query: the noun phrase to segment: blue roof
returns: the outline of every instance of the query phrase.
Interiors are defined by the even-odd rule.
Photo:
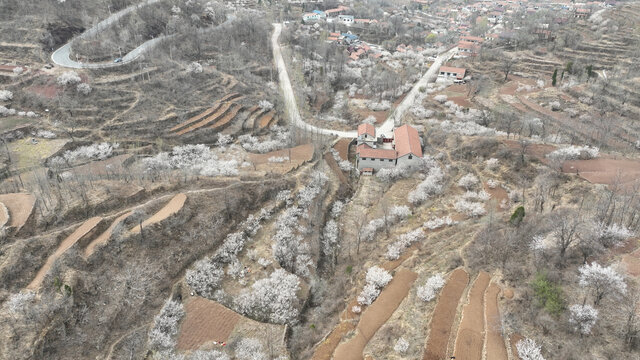
[[[358,39],[358,36],[353,34],[345,33],[340,34],[344,37],[348,38],[352,40]]]
[[[320,15],[324,15],[324,12],[319,10],[313,10],[312,12]]]

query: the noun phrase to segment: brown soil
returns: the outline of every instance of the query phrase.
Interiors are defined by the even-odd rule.
[[[312,360],[330,360],[332,357],[334,351],[344,336],[356,328],[354,323],[350,322],[340,322],[332,331],[317,347],[312,357]]]
[[[211,115],[202,120],[199,121],[181,130],[175,132],[175,135],[182,135],[186,133],[191,132],[198,129],[208,125],[216,121],[223,116],[224,116],[234,103],[225,103]]]
[[[311,160],[314,152],[314,148],[312,144],[307,144],[303,145],[300,145],[293,148],[279,150],[263,154],[249,154],[250,161],[256,166],[256,170],[262,171],[282,173],[286,173],[297,168],[304,163]],[[288,157],[291,159],[282,163],[271,163],[267,160],[272,157]]]
[[[237,114],[243,107],[234,103],[233,107],[232,108],[225,116],[220,119],[213,125],[209,128],[220,130],[224,128],[234,119]]]
[[[626,159],[597,158],[589,160],[575,160],[563,162],[562,171],[566,173],[578,174],[583,178],[592,183],[612,185],[616,183],[625,187],[629,187],[633,185],[640,176],[640,161],[636,160]]]
[[[84,252],[84,257],[87,258],[93,254],[97,246],[101,245],[107,242],[110,238],[114,229],[128,217],[134,212],[128,212],[123,214],[114,220],[107,230],[106,230],[100,235],[88,244]]]
[[[50,255],[45,264],[40,269],[33,280],[26,288],[34,290],[40,287],[46,274],[53,264],[55,260],[70,248],[77,242],[92,231],[102,220],[102,217],[93,217],[86,221],[76,229],[73,233],[63,240],[54,253]]]
[[[507,299],[512,299],[514,295],[514,292],[512,288],[505,288],[503,292],[504,297]]]
[[[181,325],[178,336],[176,347],[179,350],[194,350],[211,341],[224,342],[228,341],[229,336],[242,316],[216,302],[200,297],[194,297],[185,304],[185,309],[186,315]]]
[[[485,320],[486,342],[486,360],[508,360],[508,354],[502,334],[502,325],[498,303],[498,296],[501,290],[499,286],[492,282],[487,289],[485,295]]]
[[[518,353],[516,345],[519,341],[524,339],[524,337],[519,334],[515,333],[509,337],[509,338],[512,354],[513,359],[517,360],[521,360],[521,359],[518,355]]]
[[[374,116],[375,120],[376,118],[375,124],[382,124],[387,118],[389,113],[388,109],[387,111],[374,111],[364,108],[366,109],[359,109],[355,110],[355,113],[359,115],[363,120],[370,116]]]
[[[27,89],[27,91],[28,91],[46,98],[51,99],[55,98],[58,94],[58,93],[62,91],[62,88],[60,88],[55,85],[44,85],[40,86],[32,86]]]
[[[0,202],[6,206],[9,212],[9,226],[15,228],[17,232],[22,228],[32,214],[36,199],[32,194],[26,193],[14,193],[10,194],[4,194],[0,195]]]
[[[71,172],[77,175],[106,176],[118,171],[121,171],[124,165],[132,156],[132,154],[123,154],[105,160],[99,161],[95,161],[79,166],[73,168]]]
[[[334,354],[334,358],[343,360],[356,359],[363,359],[363,351],[368,342],[375,334],[382,325],[384,325],[407,295],[413,283],[417,279],[417,274],[409,270],[403,269],[397,271],[393,279],[383,290],[379,296],[363,313],[357,327],[357,332],[355,336],[337,347]]]
[[[446,284],[442,290],[431,320],[429,333],[423,357],[424,360],[439,360],[444,359],[447,355],[447,348],[459,301],[469,281],[469,275],[464,269],[459,268],[452,272]]]
[[[351,143],[352,139],[344,138],[339,139],[334,146],[334,148],[338,153],[341,159],[344,160],[348,160],[348,156],[349,144]]]
[[[640,276],[640,249],[632,253],[623,255],[621,261],[626,270],[629,275],[636,277]]]
[[[480,272],[473,284],[468,297],[468,303],[463,307],[462,320],[459,326],[455,346],[454,355],[462,359],[475,360],[481,360],[482,356],[484,340],[484,297],[485,291],[490,281],[490,275],[485,272]]]
[[[177,131],[189,125],[201,120],[206,117],[210,115],[220,108],[221,104],[222,103],[215,103],[214,106],[197,115],[192,117],[186,121],[179,124],[170,129],[171,132]]]
[[[261,116],[258,122],[258,127],[259,129],[263,129],[269,126],[273,119],[275,115],[275,111],[272,110],[265,114]]]
[[[495,200],[496,204],[496,211],[501,212],[505,210],[501,206],[502,202],[505,201],[508,203],[508,194],[505,189],[501,186],[499,186],[493,189],[489,188],[489,187],[485,182],[484,186],[484,190],[488,193],[490,194],[492,200]]]
[[[548,162],[547,161],[546,155],[556,150],[558,146],[547,144],[529,144],[526,150],[526,155],[537,158],[539,160],[544,163]],[[509,148],[516,151],[520,151],[521,147],[518,141],[514,140],[503,140],[503,143]]]
[[[184,193],[179,193],[172,198],[165,206],[149,218],[142,223],[142,228],[146,227],[153,224],[158,223],[166,219],[172,215],[180,211],[184,205],[187,197]],[[140,232],[140,225],[132,227],[129,233],[136,234]]]

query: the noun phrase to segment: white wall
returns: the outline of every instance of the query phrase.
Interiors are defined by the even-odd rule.
[[[364,168],[372,168],[376,171],[384,168],[395,167],[395,162],[392,158],[390,162],[389,159],[382,159],[383,161],[379,159],[366,158],[366,160],[363,160],[359,157],[357,165],[358,170],[362,170]]]

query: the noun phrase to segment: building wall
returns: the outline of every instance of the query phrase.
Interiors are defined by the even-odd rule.
[[[400,166],[404,165],[414,167],[419,166],[421,162],[419,157],[416,156],[411,154],[407,154],[397,159],[397,165]],[[410,155],[413,158],[409,159]]]
[[[388,159],[378,159],[366,158],[366,160],[362,160],[361,158],[357,158],[357,166],[358,170],[369,167],[374,169],[375,172],[383,168],[395,167],[395,162],[392,158],[391,161]]]

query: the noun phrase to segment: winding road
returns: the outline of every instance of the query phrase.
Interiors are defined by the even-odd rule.
[[[280,85],[284,95],[285,105],[287,111],[291,122],[298,127],[306,131],[313,133],[349,138],[353,138],[357,137],[357,131],[341,131],[316,127],[305,122],[302,118],[296,103],[295,96],[281,51],[280,45],[278,40],[282,29],[281,23],[274,24],[274,31],[271,39],[272,43],[273,55],[278,71]],[[403,100],[389,116],[385,122],[376,129],[377,133],[388,133],[392,132],[396,124],[399,124],[406,111],[414,104],[418,96],[420,88],[437,79],[437,73],[441,65],[456,53],[457,48],[455,47],[439,55],[422,77],[413,87]]]
[[[82,63],[71,59],[71,45],[76,38],[84,38],[96,35],[101,31],[107,28],[124,16],[137,9],[163,0],[148,0],[139,4],[133,5],[111,15],[106,19],[100,22],[93,27],[87,30],[58,49],[52,54],[51,58],[54,63],[59,66],[79,69],[83,68],[92,69],[110,68],[124,65],[132,62],[139,58],[142,54],[151,49],[163,41],[176,36],[176,34],[163,35],[149,40],[143,43],[122,57],[122,61],[117,63],[113,62]],[[235,15],[229,15],[225,22],[213,27],[200,29],[197,31],[201,34],[211,31],[227,24],[235,19]]]

